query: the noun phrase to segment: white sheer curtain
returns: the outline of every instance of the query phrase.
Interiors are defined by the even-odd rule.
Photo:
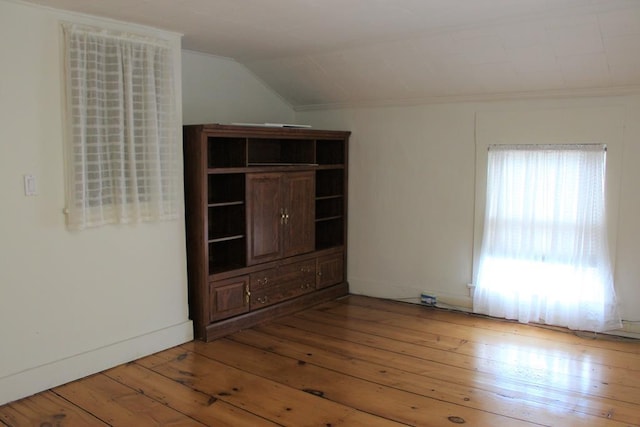
[[[63,26],[65,41],[68,137],[70,141],[67,152],[67,217],[69,229],[79,229],[111,223],[123,223],[177,218],[180,199],[179,126],[177,119],[173,72],[173,50],[166,41],[68,24]]]
[[[487,195],[483,240],[474,295],[474,311],[493,316],[568,327],[577,330],[602,331],[622,327],[617,310],[607,242],[607,231],[605,213],[605,165],[606,149],[604,145],[588,144],[584,145],[495,145],[488,148]]]

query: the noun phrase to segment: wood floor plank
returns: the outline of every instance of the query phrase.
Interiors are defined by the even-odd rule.
[[[28,426],[73,426],[102,427],[107,426],[107,424],[80,408],[63,399],[50,391],[47,391],[0,407],[0,424],[11,427]]]
[[[222,401],[211,395],[198,391],[169,379],[137,363],[130,363],[105,371],[105,375],[129,387],[138,391],[151,398],[208,426],[227,426],[232,427],[242,425],[261,427],[262,426],[276,426],[276,424]]]
[[[606,362],[607,366],[620,368],[632,372],[640,382],[640,368],[637,364],[637,354],[619,351],[619,345],[614,351],[610,348],[594,347],[591,340],[582,340],[570,342],[565,341],[570,335],[561,341],[548,338],[548,334],[542,337],[542,330],[537,336],[516,334],[503,330],[495,330],[495,328],[479,328],[472,325],[463,325],[458,322],[443,321],[433,318],[438,310],[432,308],[410,305],[401,311],[397,312],[386,310],[388,316],[380,316],[379,307],[367,307],[360,305],[336,304],[332,307],[327,305],[321,309],[325,312],[344,315],[346,312],[350,318],[357,318],[363,320],[370,320],[400,327],[406,327],[407,323],[412,326],[411,330],[424,333],[439,334],[446,330],[446,336],[452,336],[470,341],[479,340],[489,345],[502,345],[508,335],[510,344],[537,346],[546,355],[552,356],[558,354],[558,358],[582,361],[587,359],[593,364],[602,364]],[[388,308],[396,307],[394,303],[389,303]],[[429,322],[415,322],[419,319]],[[465,316],[456,316],[462,318]]]
[[[586,423],[596,423],[598,418],[615,420],[624,423],[640,423],[640,414],[637,406],[608,399],[599,399],[550,387],[540,387],[521,381],[500,376],[483,374],[477,371],[434,362],[417,357],[313,333],[308,330],[272,324],[232,335],[230,339],[303,360],[337,370],[345,369],[352,364],[354,359],[376,364],[371,368],[372,378],[382,376],[383,383],[409,390],[417,391],[424,384],[446,384],[449,393],[456,389],[467,405],[479,408],[491,407],[499,414],[515,416],[516,411],[523,413],[530,411],[528,420],[556,425],[566,425],[568,420],[582,419]],[[406,385],[398,377],[388,378],[395,370],[416,375],[413,382]],[[503,412],[496,410],[503,399],[507,399],[508,404]],[[496,401],[495,395],[503,398]],[[388,346],[393,349],[393,342]]]
[[[288,426],[316,425],[321,426],[398,426],[402,424],[373,416],[369,414],[290,387],[285,384],[268,380],[259,375],[229,366],[195,353],[186,352],[166,363],[155,366],[153,370],[169,378],[234,405],[242,407],[248,411],[257,414],[276,423]]]
[[[347,375],[325,368],[309,364],[303,361],[256,349],[249,346],[226,339],[223,339],[209,343],[194,343],[197,352],[218,361],[292,387],[320,394],[326,399],[389,419],[412,425],[451,426],[450,418],[461,419],[473,425],[510,426],[518,425],[527,426],[536,425],[522,420],[468,407],[447,401],[446,397],[451,396],[442,389],[432,392],[441,398],[432,398],[423,395],[378,384],[358,378],[358,374]],[[358,365],[350,363],[349,368],[353,370],[360,369]],[[434,384],[427,384],[425,388],[434,389]]]
[[[101,374],[97,374],[56,388],[55,393],[85,409],[110,425],[115,426],[202,426],[205,425],[152,399]]]
[[[416,317],[403,314],[389,313],[382,320],[378,309],[357,309],[355,315],[353,306],[350,311],[350,319],[355,316],[359,319],[373,321],[419,334],[437,334],[442,342],[443,335],[438,335],[438,331],[446,331],[446,336],[465,341],[464,351],[481,355],[488,354],[492,357],[499,355],[507,362],[521,367],[528,363],[534,366],[544,365],[544,371],[553,374],[554,380],[564,379],[574,381],[576,377],[582,378],[585,368],[589,371],[592,387],[591,392],[597,395],[604,392],[610,397],[621,398],[612,394],[610,385],[614,383],[620,385],[619,389],[627,399],[633,398],[634,403],[640,403],[640,368],[637,356],[629,353],[608,350],[581,345],[569,345],[560,340],[536,339],[530,337],[508,336],[509,347],[504,345],[508,335],[504,333],[470,327],[448,324],[433,320],[416,322]],[[327,312],[334,313],[334,309]]]
[[[489,344],[482,341],[484,334],[475,339],[472,332],[456,330],[458,336],[452,337],[450,329],[443,333],[431,331],[433,325],[408,317],[403,319],[393,318],[387,314],[383,320],[375,321],[371,310],[365,312],[360,308],[351,307],[349,314],[335,313],[333,309],[319,311],[313,310],[295,315],[313,322],[324,322],[346,329],[353,329],[373,335],[383,336],[397,340],[440,349],[450,353],[460,354],[472,357],[477,361],[490,360],[493,365],[495,374],[510,371],[512,375],[545,385],[549,383],[558,382],[575,387],[574,391],[585,392],[598,396],[629,402],[635,404],[640,404],[640,381],[635,381],[636,371],[619,369],[591,362],[588,358],[579,360],[575,357],[565,357],[566,351],[548,349],[532,345],[526,342],[514,344],[505,336],[501,342]],[[589,373],[588,387],[585,391],[584,373],[586,369]]]
[[[352,295],[348,298],[336,300],[335,304],[355,305],[409,315],[421,312],[426,313],[430,319],[483,329],[498,331],[529,337],[548,339],[548,332],[564,332],[562,342],[571,345],[575,344],[589,346],[640,355],[640,344],[639,340],[598,333],[574,331],[563,328],[540,325],[534,323],[524,324],[512,320],[498,319],[476,314],[425,306],[397,301],[384,300],[376,298]],[[551,341],[557,341],[554,335]]]

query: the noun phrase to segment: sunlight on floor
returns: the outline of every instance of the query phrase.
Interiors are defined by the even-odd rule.
[[[493,367],[493,374],[511,379],[518,379],[525,383],[544,383],[562,390],[570,389],[574,391],[587,392],[594,387],[596,383],[606,382],[606,378],[600,378],[602,373],[596,364],[592,363],[591,356],[587,354],[583,354],[580,360],[572,359],[572,353],[550,348],[528,346],[510,344],[499,347],[491,346],[481,346],[476,353],[477,357],[490,360]]]

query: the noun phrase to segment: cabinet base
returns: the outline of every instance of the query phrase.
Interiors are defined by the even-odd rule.
[[[252,327],[259,324],[273,319],[277,317],[287,315],[315,305],[321,303],[349,294],[349,287],[347,281],[339,284],[316,291],[260,310],[254,311],[228,319],[216,322],[207,326],[204,341],[211,341],[240,330]]]

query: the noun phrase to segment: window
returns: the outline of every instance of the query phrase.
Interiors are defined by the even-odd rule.
[[[605,178],[606,150],[603,145],[587,144],[583,145],[495,145],[489,147],[487,178],[487,195],[484,232],[474,299],[474,311],[499,317],[565,326],[574,329],[600,331],[621,327],[617,311],[607,244],[605,205]]]
[[[67,97],[68,148],[67,153],[67,208],[69,229],[80,229],[111,223],[123,223],[177,218],[179,202],[179,127],[176,120],[176,107],[173,72],[173,52],[168,42],[69,24],[63,26],[65,46],[65,70]]]

